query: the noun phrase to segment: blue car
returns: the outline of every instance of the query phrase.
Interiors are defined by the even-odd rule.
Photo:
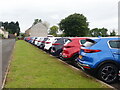
[[[83,69],[84,70],[91,71],[95,73],[97,77],[107,83],[112,83],[118,80],[118,79],[120,75],[120,38],[118,37],[107,37],[105,38],[100,38],[86,39],[86,43],[83,44],[79,53],[79,57],[77,59],[77,65]]]
[[[27,41],[30,43],[32,42],[34,37],[29,37],[31,38]]]

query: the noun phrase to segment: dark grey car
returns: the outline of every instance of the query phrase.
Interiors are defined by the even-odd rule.
[[[69,38],[62,38],[64,37],[61,38],[54,43],[53,43],[50,53],[55,56],[59,56],[62,51],[63,46],[66,42],[68,39]]]

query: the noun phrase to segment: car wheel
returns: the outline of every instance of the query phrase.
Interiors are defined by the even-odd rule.
[[[102,66],[101,66],[98,71],[98,75],[99,79],[100,79],[107,83],[111,83],[115,82],[118,78],[118,69],[115,65],[111,64],[106,64]]]
[[[78,67],[77,60],[77,59],[79,55],[78,54],[76,55],[72,58],[71,63],[76,67]]]
[[[50,46],[50,50],[49,48],[48,53],[52,54],[51,51],[52,48]]]
[[[53,53],[52,50],[52,48],[49,50],[51,54]]]

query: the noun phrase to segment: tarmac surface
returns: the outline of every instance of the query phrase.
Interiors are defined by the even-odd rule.
[[[0,39],[0,87],[2,82],[3,82],[5,75],[5,73],[9,63],[10,57],[12,53],[13,48],[15,43],[15,39]]]

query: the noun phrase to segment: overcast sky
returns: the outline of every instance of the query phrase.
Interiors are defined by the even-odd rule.
[[[78,13],[83,14],[87,19],[89,23],[89,27],[90,29],[95,28],[100,28],[104,27],[108,29],[110,31],[114,29],[117,31],[118,29],[118,1],[120,0],[0,0],[0,21],[4,21],[3,22],[7,21],[9,22],[14,21],[14,22],[18,21],[20,25],[21,31],[23,32],[31,26],[34,21],[34,19],[42,19],[42,21],[46,21],[51,25],[49,26],[56,25],[61,21],[59,20],[63,19],[71,14]]]

